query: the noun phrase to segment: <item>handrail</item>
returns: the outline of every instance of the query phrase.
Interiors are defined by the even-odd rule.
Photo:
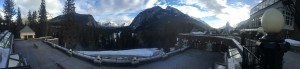
[[[236,37],[231,38],[226,35],[220,36],[203,35],[199,36],[201,35],[183,35],[186,36],[188,38],[192,36],[193,38],[190,40],[200,40],[202,42],[215,42],[219,43],[218,42],[224,43],[226,44],[227,42],[227,45],[232,46],[238,48],[239,54],[243,56],[242,57],[243,62],[242,60],[243,65],[241,65],[245,68],[255,68],[259,67],[260,63],[259,64],[260,59],[256,56],[254,52],[256,48],[247,48],[246,46],[242,46],[238,40],[237,41]],[[252,47],[259,47],[257,46],[253,46],[251,45],[255,45],[255,40],[246,39],[247,43],[247,45],[250,45]],[[194,38],[197,37],[199,38]]]
[[[259,62],[259,58],[257,56],[244,46],[242,46],[244,50],[251,54],[251,55],[255,57],[255,60],[256,58]]]

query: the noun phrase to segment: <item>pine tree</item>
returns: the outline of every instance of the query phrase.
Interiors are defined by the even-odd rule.
[[[17,25],[19,26],[23,24],[21,16],[21,12],[19,7],[18,9],[17,18]]]
[[[4,24],[3,26],[4,22],[3,24],[4,21],[1,14],[0,15],[0,32],[2,32],[4,28]]]
[[[75,11],[75,5],[74,0],[67,0],[64,7],[63,14],[65,15],[77,13]]]
[[[5,22],[4,22],[6,26],[4,27],[7,29],[9,28],[7,27],[12,27],[13,24],[11,23],[13,23],[12,18],[16,13],[15,8],[14,9],[15,4],[14,4],[13,0],[4,0],[3,7],[4,7],[4,11],[3,11],[5,15],[4,18],[5,16]],[[13,27],[12,29],[10,29],[12,32]]]
[[[16,25],[17,23],[16,27],[15,31],[16,31],[15,35],[20,35],[20,32],[17,31],[20,31],[22,29],[23,25],[22,19],[21,16],[22,18],[20,8],[18,8],[17,17],[17,21]],[[21,38],[19,36],[15,36],[15,38]]]
[[[34,24],[37,24],[37,15],[36,11],[33,11],[32,16],[32,20]]]
[[[41,28],[42,33],[41,31],[42,35],[43,36],[47,36],[48,29],[47,18],[47,12],[45,6],[45,0],[40,0],[42,1],[40,6],[39,13],[39,22],[41,26],[40,25]]]
[[[37,21],[37,12],[35,11],[34,10],[30,16],[30,19],[29,20],[31,24],[30,25],[31,28],[35,31],[36,35],[35,37],[40,37],[41,35],[41,30],[39,26],[39,23]]]
[[[63,23],[61,30],[62,28],[61,32],[62,30],[62,39],[61,37],[62,41],[59,43],[62,44],[66,47],[68,46],[72,46],[74,45],[73,42],[75,42],[79,39],[78,38],[76,31],[78,31],[74,22],[74,16],[76,12],[75,11],[75,5],[74,0],[67,0],[65,3],[65,4],[63,12],[63,21],[62,25]]]
[[[27,16],[29,17],[27,17],[28,23],[26,24],[31,25],[33,21],[32,22],[32,18],[31,11],[29,11]]]

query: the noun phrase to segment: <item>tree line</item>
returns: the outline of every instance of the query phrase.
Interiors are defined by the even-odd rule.
[[[28,19],[24,24],[23,22],[21,14],[21,11],[19,7],[16,12],[15,6],[15,2],[14,4],[13,0],[4,0],[3,6],[4,10],[3,8],[4,16],[4,20],[1,15],[0,18],[0,23],[1,28],[0,29],[1,31],[8,30],[12,32],[15,36],[17,38],[19,38],[19,32],[25,25],[29,25],[36,33],[36,37],[47,36],[47,14],[45,6],[45,0],[41,0],[41,4],[38,12],[36,11],[31,12],[30,10],[28,13]],[[15,22],[14,20],[13,22],[12,17],[17,14],[17,17]]]
[[[75,9],[75,5],[74,0],[66,0],[63,10],[62,20],[58,24],[56,33],[52,31],[56,29],[51,27],[47,24],[50,23],[47,19],[47,12],[45,8],[45,0],[41,0],[41,4],[38,11],[28,11],[28,21],[24,23],[22,21],[21,11],[18,7],[17,13],[16,12],[14,7],[15,5],[12,0],[5,0],[3,6],[4,4],[5,17],[4,19],[0,18],[0,20],[7,24],[4,29],[12,31],[15,36],[19,36],[19,31],[26,25],[30,26],[36,33],[36,37],[45,36],[49,35],[50,36],[59,37],[59,45],[63,46],[70,49],[76,49],[79,45],[85,49],[92,50],[108,50],[106,49],[113,50],[125,49],[140,48],[149,48],[154,47],[167,49],[173,46],[176,42],[177,32],[171,31],[177,29],[170,25],[170,29],[166,24],[165,30],[158,31],[144,30],[140,31],[136,31],[128,27],[114,28],[108,28],[83,25],[79,23],[75,22],[75,16],[77,15]],[[16,22],[12,21],[12,16],[17,14],[17,19]],[[89,17],[87,24],[92,23],[93,19]]]

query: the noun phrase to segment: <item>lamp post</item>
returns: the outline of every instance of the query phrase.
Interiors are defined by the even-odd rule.
[[[260,60],[261,66],[264,69],[282,69],[282,64],[283,56],[285,51],[283,51],[285,47],[283,47],[285,42],[277,36],[278,34],[282,29],[284,25],[284,18],[282,14],[279,10],[273,8],[269,8],[271,9],[266,10],[263,15],[261,20],[263,29],[267,34],[262,37],[259,39],[261,43],[259,46],[260,50],[258,52],[262,54],[258,57],[262,60]]]

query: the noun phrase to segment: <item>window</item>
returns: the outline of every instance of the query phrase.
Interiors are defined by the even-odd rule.
[[[289,25],[289,23],[288,19],[285,19],[286,26],[287,25]]]
[[[282,13],[284,17],[285,21],[285,24],[289,26],[293,26],[294,21],[294,17],[292,16],[291,12],[283,10]]]
[[[258,26],[261,26],[261,21],[262,15],[261,17],[260,15],[259,20]]]
[[[257,17],[254,18],[253,27],[256,27],[257,19]]]

